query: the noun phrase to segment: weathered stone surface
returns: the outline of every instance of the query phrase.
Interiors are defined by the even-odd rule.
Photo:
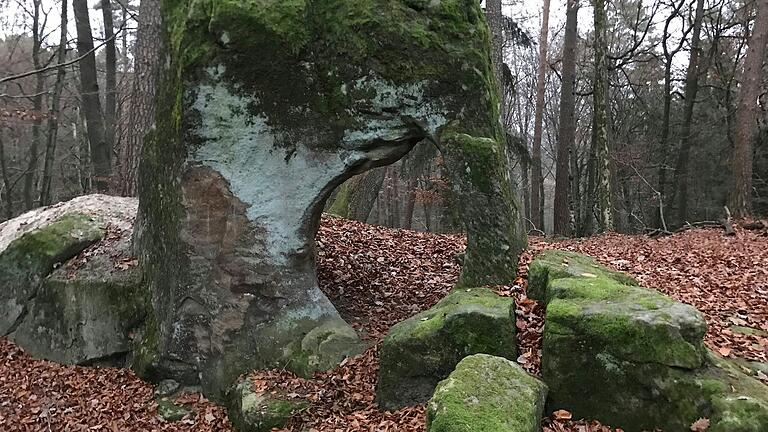
[[[518,364],[506,359],[483,354],[478,354],[464,358],[446,380],[439,383],[432,398],[427,406],[427,431],[434,432],[533,432],[539,431],[548,387],[543,383],[523,370]]]
[[[145,278],[151,293],[153,309],[135,367],[146,378],[172,377],[185,384],[201,383],[207,395],[217,397],[238,375],[251,369],[278,366],[309,373],[294,349],[317,326],[328,325],[338,329],[345,324],[317,286],[313,243],[324,202],[333,189],[355,174],[396,161],[424,138],[437,144],[448,162],[470,242],[462,280],[463,285],[512,282],[524,235],[518,227],[519,214],[506,177],[506,162],[489,51],[489,32],[478,2],[455,0],[424,2],[381,0],[342,1],[262,0],[254,2],[165,0],[169,58],[158,111],[157,128],[145,148],[141,171],[141,204],[137,238]],[[309,369],[325,368],[328,363],[318,362]],[[350,344],[345,354],[357,352]]]
[[[438,382],[446,378],[460,361],[466,356],[481,353],[494,355],[512,359],[516,359],[516,334],[513,299],[501,297],[486,288],[456,289],[432,308],[392,327],[380,348],[380,367],[377,388],[377,403],[385,409],[393,409],[425,402],[430,398]]]
[[[82,214],[69,213],[47,225],[25,233],[12,241],[0,253],[0,303],[3,312],[0,316],[0,334],[5,335],[15,330],[27,314],[28,302],[36,296],[43,279],[53,270],[55,266],[77,254],[91,244],[102,238],[104,232],[97,222]]]
[[[130,232],[111,233],[117,237],[95,247],[84,262],[65,263],[45,279],[36,296],[29,301],[27,317],[10,337],[34,356],[68,364],[105,364],[122,366],[131,348],[129,336],[130,331],[142,324],[146,311],[145,296],[140,290],[140,273],[130,256]]]
[[[230,389],[227,399],[228,415],[233,426],[240,432],[267,432],[275,428],[282,428],[294,413],[306,407],[306,402],[291,399],[283,395],[272,393],[267,394],[253,391],[253,382],[248,378],[244,378]]]
[[[657,292],[619,283],[621,278],[601,267],[595,267],[586,277],[580,269],[572,276],[550,277],[541,295],[548,300],[542,350],[542,377],[549,387],[548,410],[567,409],[577,417],[594,418],[630,432],[660,428],[665,431],[687,431],[692,423],[702,416],[711,420],[710,430],[754,432],[765,430],[763,421],[768,414],[768,387],[706,350],[702,344],[707,325],[700,313],[690,306],[676,302]],[[534,263],[530,268],[543,268],[552,263]],[[589,262],[571,255],[568,262]]]
[[[591,257],[573,252],[558,250],[549,250],[539,253],[529,267],[527,297],[541,301],[549,301],[546,297],[546,289],[551,281],[562,278],[594,278],[600,276],[614,280],[625,285],[638,285],[636,281],[628,275],[607,268],[599,264]]]
[[[157,400],[157,412],[160,417],[167,421],[172,422],[178,421],[182,419],[191,412],[191,410],[181,405],[175,403],[167,398],[161,398]]]
[[[0,281],[3,312],[0,316],[4,326],[1,330],[32,355],[68,364],[122,364],[129,350],[128,331],[141,323],[145,313],[144,296],[138,292],[140,275],[130,254],[131,224],[136,212],[137,203],[135,199],[91,195],[30,212],[0,225]],[[87,248],[87,257],[68,261]]]

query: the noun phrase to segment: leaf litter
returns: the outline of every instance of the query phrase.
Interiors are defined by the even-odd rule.
[[[332,371],[315,374],[312,379],[302,379],[285,370],[255,371],[251,375],[256,391],[274,391],[310,402],[307,408],[293,416],[284,430],[317,432],[356,431],[425,431],[425,407],[421,405],[394,411],[380,411],[375,402],[379,344],[391,326],[431,306],[444,297],[457,280],[461,268],[457,256],[464,249],[464,237],[457,235],[431,234],[373,226],[337,218],[323,217],[318,236],[318,275],[320,287],[371,346],[362,355],[347,359]],[[512,285],[491,287],[499,294],[516,298],[519,362],[528,372],[539,374],[544,310],[539,303],[525,297],[527,269],[535,254],[545,249],[562,248],[589,254],[607,266],[632,274],[645,286],[659,290],[704,312],[708,323],[707,345],[728,357],[764,362],[768,360],[768,239],[766,232],[737,229],[737,237],[725,237],[720,230],[697,229],[658,239],[637,235],[606,234],[589,238],[552,242],[533,237],[520,260],[519,276]],[[185,393],[175,400],[192,410],[183,420],[171,423],[158,418],[151,385],[140,380],[129,370],[64,366],[30,357],[6,338],[0,338],[0,431],[231,431],[225,410],[197,394]],[[560,410],[542,420],[544,432],[621,432],[595,421],[571,419],[571,412]],[[691,426],[701,430],[706,418]]]

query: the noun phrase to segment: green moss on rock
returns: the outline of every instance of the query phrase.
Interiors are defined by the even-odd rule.
[[[89,217],[79,213],[68,213],[57,220],[43,227],[26,233],[9,244],[7,248],[0,252],[0,302],[5,313],[0,314],[0,335],[5,335],[19,324],[18,319],[26,313],[27,302],[36,295],[37,291],[43,280],[54,268],[54,266],[74,256],[103,237],[104,231],[98,222]]]
[[[171,422],[175,422],[181,420],[187,415],[191,413],[191,410],[183,406],[175,403],[171,400],[167,398],[162,398],[157,401],[157,414],[166,421]]]
[[[593,258],[577,253],[559,250],[548,250],[538,254],[529,267],[528,276],[528,287],[527,294],[529,298],[547,302],[549,298],[547,292],[550,283],[555,280],[565,278],[594,278],[600,276],[615,281],[622,285],[637,286],[637,282],[631,276],[607,268],[597,263]]]
[[[547,391],[546,385],[526,372],[518,365],[510,360],[483,354],[478,354],[464,358],[446,380],[440,382],[427,406],[427,431],[432,432],[535,432],[539,430]]]
[[[307,407],[308,404],[304,401],[290,398],[280,393],[261,393],[253,391],[253,383],[249,378],[245,378],[232,387],[227,398],[228,415],[231,422],[239,432],[267,432],[275,428],[283,428],[293,414]]]
[[[461,359],[469,355],[484,353],[512,359],[516,358],[514,303],[513,299],[500,297],[486,288],[455,289],[434,307],[392,327],[380,349],[380,368],[377,389],[377,402],[386,409],[394,409],[427,401],[439,381],[447,377]]]
[[[547,410],[568,409],[576,417],[593,418],[631,432],[660,428],[666,431],[685,431],[699,417],[709,418],[712,424],[709,430],[755,432],[763,430],[765,416],[768,412],[768,387],[707,351],[702,343],[707,326],[701,314],[692,307],[677,302],[655,291],[624,284],[625,278],[575,254],[552,253],[537,259],[539,264],[530,266],[547,304],[542,353],[542,375],[550,390]]]

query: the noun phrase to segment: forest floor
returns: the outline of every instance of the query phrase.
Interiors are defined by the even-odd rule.
[[[455,256],[465,247],[462,236],[429,234],[383,228],[335,218],[323,218],[318,240],[318,270],[321,287],[337,306],[344,317],[363,333],[372,346],[361,355],[347,360],[330,372],[316,374],[313,379],[301,379],[285,371],[258,372],[252,376],[257,386],[266,391],[278,388],[310,402],[309,407],[291,419],[287,431],[424,431],[424,406],[411,407],[392,412],[378,410],[374,398],[378,362],[377,347],[389,327],[436,303],[451,289],[461,271]],[[543,308],[525,297],[525,275],[532,256],[542,249],[561,248],[588,253],[607,266],[633,274],[644,286],[659,290],[704,312],[709,326],[705,343],[723,356],[768,362],[768,337],[734,331],[747,327],[768,333],[768,231],[748,231],[737,228],[737,236],[730,238],[717,229],[692,230],[660,239],[613,234],[555,242],[532,238],[520,264],[520,276],[512,286],[495,286],[497,293],[515,297],[520,355],[518,362],[535,375],[539,372]],[[152,386],[141,381],[129,370],[64,366],[32,358],[8,340],[0,337],[0,431],[231,431],[224,410],[196,394],[184,394],[177,400],[193,410],[180,422],[168,423],[157,417]],[[614,430],[593,421],[565,419],[567,413],[559,412],[556,417],[543,419],[544,432],[601,432]]]

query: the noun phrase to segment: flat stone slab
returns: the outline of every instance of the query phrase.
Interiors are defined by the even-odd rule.
[[[380,349],[380,368],[377,389],[377,403],[386,410],[427,402],[439,381],[446,378],[463,358],[469,355],[484,353],[512,359],[516,359],[516,334],[513,299],[501,297],[486,288],[454,289],[434,307],[396,325],[391,328]]]
[[[483,354],[478,354],[464,358],[446,380],[440,382],[427,407],[427,432],[539,432],[548,386],[526,372],[519,365],[507,359]]]

